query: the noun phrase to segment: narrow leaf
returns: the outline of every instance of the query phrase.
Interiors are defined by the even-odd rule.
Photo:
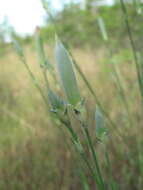
[[[105,123],[104,118],[101,111],[100,110],[100,109],[97,105],[95,115],[96,129],[96,137],[100,139],[102,139],[106,133],[107,131],[106,126],[105,128]]]
[[[80,96],[79,90],[77,84],[76,78],[73,69],[73,62],[67,51],[63,45],[59,40],[57,40],[56,49],[55,55],[56,57],[57,66],[60,78],[61,85],[63,89],[68,102],[69,103],[75,106],[79,103],[81,99]]]
[[[104,22],[102,18],[103,17],[98,17],[98,22],[99,26],[103,39],[103,40],[107,41],[108,39],[107,31],[106,30]]]
[[[82,182],[83,188],[83,190],[89,190],[90,189],[89,186],[87,178],[82,171],[81,173],[80,171],[80,177]]]
[[[40,34],[40,28],[37,27],[36,30],[35,38],[36,44],[36,48],[38,56],[38,61],[40,65],[40,66],[44,67],[43,66],[47,67],[47,68],[49,71],[54,69],[53,68],[53,67],[46,55],[45,53],[43,40]]]
[[[40,35],[40,29],[38,26],[36,29],[35,39],[36,41],[36,47],[38,55],[38,61],[40,65],[41,66],[45,66],[46,62],[45,54],[44,49],[43,43],[42,39]]]
[[[57,111],[60,110],[64,111],[65,109],[65,107],[66,103],[55,93],[50,89],[48,91],[49,104],[50,102],[53,111]]]

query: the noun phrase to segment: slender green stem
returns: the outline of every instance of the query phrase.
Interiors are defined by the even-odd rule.
[[[117,83],[116,81],[117,88],[118,86],[120,96],[122,100],[124,107],[126,111],[129,123],[130,126],[134,125],[132,123],[131,117],[132,119],[129,109],[128,101],[127,101],[125,93],[122,85],[118,74],[114,65],[115,64],[111,64],[113,65],[114,75],[116,79]]]
[[[82,126],[84,127],[84,129],[87,139],[90,149],[92,153],[93,158],[97,172],[97,173],[99,177],[100,183],[103,190],[105,189],[104,181],[103,180],[100,169],[97,158],[96,152],[95,152],[92,140],[87,127],[86,126]]]
[[[140,67],[139,63],[136,49],[135,44],[133,38],[132,32],[129,21],[128,14],[124,1],[125,0],[120,0],[121,7],[124,15],[124,19],[126,26],[128,34],[128,35],[130,42],[134,58],[136,69],[137,73],[138,81],[139,86],[142,99],[142,104],[143,102],[143,86],[142,79],[140,71]]]
[[[47,69],[45,68],[43,68],[43,74],[45,82],[47,89],[48,91],[50,87],[49,82],[47,76]]]
[[[119,90],[119,93],[122,100],[122,102],[124,106],[128,116],[129,125],[132,126],[131,116],[129,110],[128,102],[125,94],[124,89],[120,80],[120,78],[114,63],[112,62],[114,61],[111,61],[113,70],[113,73],[116,79],[116,85]],[[106,29],[106,27],[102,18],[103,17],[99,17],[98,19],[99,27],[101,31],[102,37],[105,42],[105,46],[107,50],[109,58],[112,58],[113,56],[112,50],[109,45],[110,43],[108,33]]]
[[[109,156],[106,145],[104,145],[105,150],[105,154],[106,164],[109,176],[111,190],[116,190],[116,188],[112,174],[112,169]]]
[[[97,184],[99,188],[100,187],[101,189],[101,184],[99,179],[98,178],[98,173],[95,171],[94,170],[91,165],[91,163],[90,163],[86,154],[80,142],[79,141],[78,135],[76,133],[73,129],[71,125],[68,123],[66,123],[62,120],[61,120],[64,124],[70,133],[72,138],[72,141],[76,149],[86,164],[89,169],[91,173],[93,178]],[[79,150],[76,145],[78,145],[81,146],[82,150],[83,151],[79,151]],[[76,141],[76,144],[75,143]]]
[[[97,184],[97,186],[98,186],[100,190],[102,190],[101,187],[101,186],[98,180],[97,176],[95,172],[91,166],[91,165],[88,159],[87,158],[86,154],[84,153],[85,154],[80,154],[86,164],[90,171],[93,177],[93,178]]]
[[[41,88],[36,79],[34,75],[31,71],[27,63],[26,62],[25,58],[22,58],[21,60],[24,64],[33,82],[36,88],[37,88],[41,95],[46,105],[49,107],[49,105],[45,96]]]

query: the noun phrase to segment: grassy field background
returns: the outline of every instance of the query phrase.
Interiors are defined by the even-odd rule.
[[[11,37],[11,42],[5,43],[5,31],[0,32],[0,190],[104,190],[143,190],[143,140],[142,136],[143,132],[143,73],[142,54],[143,50],[142,41],[142,3],[138,1],[130,2],[118,1],[112,6],[93,6],[94,0],[87,0],[86,8],[81,8],[82,3],[74,3],[64,4],[62,10],[56,12],[46,0],[42,0],[43,6],[48,15],[45,18],[45,24],[42,28],[37,27],[34,34],[30,36],[23,37],[17,34],[14,30],[8,31]],[[36,87],[37,80],[45,99],[41,95]],[[72,63],[66,50],[68,49],[74,60]],[[85,82],[82,75],[83,73],[89,83]],[[75,71],[78,85],[77,86],[74,76]],[[51,89],[56,95],[49,95]],[[76,64],[82,69],[79,73]],[[98,129],[107,131],[106,135],[102,132]],[[58,37],[55,41],[55,33]],[[4,24],[0,28],[6,27]],[[34,78],[30,72],[34,73]],[[22,52],[19,43],[23,49]],[[74,72],[71,71],[73,66]],[[59,98],[63,98],[64,102]],[[7,27],[10,30],[11,26]]]
[[[11,50],[0,58],[0,126],[1,130],[0,135],[0,189],[5,190],[9,189],[12,190],[31,190],[59,189],[63,190],[72,189],[83,189],[80,183],[77,172],[78,158],[74,153],[73,149],[70,145],[70,140],[64,137],[69,135],[59,123],[58,128],[52,124],[47,113],[47,109],[39,93],[35,88],[23,64],[19,60],[13,49],[9,49]],[[114,182],[118,184],[119,189],[140,190],[143,188],[143,155],[142,146],[143,142],[142,137],[142,119],[140,107],[140,99],[136,75],[135,68],[130,50],[123,49],[109,59],[106,50],[101,48],[97,50],[96,47],[94,50],[77,48],[71,50],[72,54],[91,84],[100,100],[116,124],[116,128],[111,128],[107,142],[107,148],[111,159],[112,171]],[[31,47],[24,46],[27,61],[31,69],[38,79],[42,88],[46,92],[44,82],[40,67],[37,63],[36,51]],[[113,74],[112,61],[118,63],[118,70],[120,78],[124,87],[129,109],[130,118],[132,123],[132,128],[128,127],[128,116],[122,103],[118,88],[116,85],[115,78]],[[83,83],[77,75],[83,98],[86,99],[90,113],[95,109],[95,105],[90,94]],[[108,170],[104,161],[104,147],[102,144],[97,147],[105,179]],[[46,47],[46,53],[54,66],[55,65],[54,52],[54,47]],[[91,189],[94,189],[91,180]],[[95,129],[91,129],[93,135]],[[89,179],[90,182],[90,174]]]

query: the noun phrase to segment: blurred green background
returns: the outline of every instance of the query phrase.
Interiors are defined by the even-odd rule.
[[[138,60],[140,75],[143,76],[143,16],[143,5],[141,0],[128,0],[124,1],[126,9],[125,11],[121,1],[109,2],[99,0],[73,1],[61,1],[61,7],[56,9],[50,1],[42,0],[41,5],[45,14],[43,23],[38,29],[43,40],[46,54],[54,67],[55,65],[54,49],[55,43],[55,32],[71,53],[92,86],[95,90],[97,97],[116,125],[116,128],[109,133],[109,139],[106,143],[112,169],[113,182],[118,190],[142,190],[143,188],[143,124],[142,109],[143,105],[137,80],[136,64],[134,58]],[[13,38],[19,41],[24,50],[27,62],[30,68],[37,78],[46,95],[43,77],[37,59],[35,40],[35,32],[28,34],[22,35],[16,31],[15,27],[11,25],[6,17],[0,24],[0,190],[70,190],[83,189],[80,177],[80,160],[71,144],[67,131],[63,128],[62,124],[57,121],[56,126],[53,126],[46,108],[39,93],[35,88],[23,64],[21,64],[12,44]],[[88,105],[89,113],[92,113],[95,108],[95,104],[92,97],[77,74],[77,76],[82,95],[86,100]],[[110,179],[107,177],[109,172],[104,159],[103,143],[99,146],[94,145],[98,152],[102,171],[106,181],[110,183]],[[86,173],[87,177],[90,183],[90,189],[96,190],[90,177],[90,174]],[[60,90],[55,86],[56,91],[60,94]],[[128,121],[131,121],[132,125],[128,125]]]

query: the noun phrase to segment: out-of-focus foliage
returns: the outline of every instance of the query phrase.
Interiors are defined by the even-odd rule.
[[[67,4],[62,11],[57,13],[54,17],[54,21],[56,25],[56,29],[58,29],[58,33],[61,37],[64,42],[68,42],[68,44],[75,46],[86,46],[84,45],[97,46],[104,45],[99,28],[98,23],[98,16],[102,17],[102,18],[105,23],[106,29],[108,33],[111,44],[119,47],[127,45],[126,41],[127,37],[127,32],[123,18],[123,14],[119,3],[112,6],[93,6],[89,9],[84,9],[78,4]],[[128,10],[129,19],[132,25],[132,31],[134,35],[136,42],[138,42],[138,46],[141,47],[142,43],[141,37],[143,32],[142,27],[143,27],[142,18],[141,14],[137,14],[136,10],[131,4],[127,4]],[[55,28],[53,21],[51,24],[47,18],[47,26],[43,27],[41,33],[45,41],[51,42],[54,38]]]
[[[87,135],[86,125],[89,130],[93,143],[105,181],[106,189],[119,190],[142,190],[143,184],[143,140],[142,136],[143,132],[142,104],[135,65],[134,64],[133,53],[136,54],[139,61],[139,73],[143,80],[142,45],[143,28],[141,6],[137,7],[131,4],[131,0],[125,0],[128,13],[129,23],[136,51],[131,48],[126,48],[131,45],[127,31],[127,28],[123,12],[119,4],[112,6],[93,6],[94,2],[100,2],[104,0],[85,0],[87,3],[84,8],[79,4],[68,4],[59,12],[51,12],[53,18],[47,18],[47,24],[39,30],[37,44],[37,49],[34,40],[34,36],[28,36],[23,38],[12,32],[13,37],[22,44],[22,49],[15,44],[23,64],[19,64],[18,57],[11,49],[11,44],[8,52],[3,51],[10,46],[4,42],[0,49],[0,126],[1,130],[0,137],[0,145],[1,149],[0,158],[0,189],[20,190],[31,189],[33,190],[58,189],[98,190],[94,186],[91,176],[81,159],[76,153],[83,154],[83,147],[90,160],[91,156],[87,142],[84,138],[85,133]],[[72,81],[68,81],[70,74],[70,66],[63,66],[67,63],[73,65],[79,90],[80,90],[81,101],[71,99],[71,95],[76,92],[69,92],[69,87]],[[64,47],[58,43],[56,59],[53,54],[52,44],[54,41],[56,32],[61,40],[67,45],[73,46],[71,49],[70,58]],[[76,151],[72,148],[71,139],[68,133],[75,131],[80,138],[78,140],[73,132],[73,137],[72,141],[76,147]],[[69,122],[73,125],[73,130],[67,131],[62,122],[68,126]],[[31,81],[24,67],[24,63],[30,71]],[[32,82],[38,86],[41,91],[39,93]],[[89,163],[94,166],[96,158]],[[57,60],[60,70],[55,68]],[[40,93],[45,96],[43,103]],[[62,80],[61,87],[59,77],[61,74]],[[62,82],[66,90],[65,92],[62,88]],[[73,61],[70,60],[71,54],[73,55]],[[55,118],[56,114],[62,121]],[[2,38],[7,33],[2,32]],[[71,86],[76,86],[74,81]],[[79,131],[84,128],[85,132]],[[132,0],[135,2],[141,1],[139,0]],[[48,108],[51,112],[47,114]],[[47,104],[49,98],[50,105]],[[70,80],[74,79],[73,75]],[[67,103],[72,103],[72,106]],[[42,72],[39,71],[40,67]]]

